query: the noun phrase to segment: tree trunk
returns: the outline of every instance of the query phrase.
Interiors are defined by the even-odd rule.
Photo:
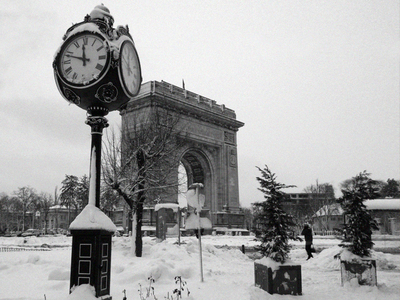
[[[142,239],[142,224],[143,208],[143,204],[145,200],[144,190],[145,166],[145,153],[141,150],[137,152],[138,175],[139,182],[138,187],[139,192],[138,193],[138,200],[136,212],[136,218],[137,222],[136,227],[136,257],[142,257],[142,248],[143,244]]]
[[[133,227],[133,219],[134,217],[133,210],[131,207],[128,214],[128,221],[129,219],[128,226],[128,234],[129,232],[132,233]]]
[[[135,241],[136,247],[136,257],[142,257],[142,250],[143,246],[142,237],[142,225],[143,207],[143,203],[141,202],[139,202],[137,206],[136,217],[137,222],[136,225],[136,243]]]
[[[136,255],[136,239],[137,233],[136,235],[137,222],[137,218],[136,213],[132,213],[131,216],[131,220],[130,224],[131,228],[131,255],[134,256]]]

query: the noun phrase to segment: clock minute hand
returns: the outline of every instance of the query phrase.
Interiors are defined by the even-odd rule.
[[[85,46],[83,43],[82,48],[82,54],[83,66],[86,66],[86,59],[87,61],[85,51]]]
[[[123,57],[122,58],[123,60],[127,66],[128,74],[129,75],[133,73],[133,72],[130,66],[130,62]],[[129,60],[129,57],[128,58]]]
[[[90,59],[88,58],[75,56],[67,54],[64,56],[68,57],[75,58],[79,59],[83,61],[90,61]]]

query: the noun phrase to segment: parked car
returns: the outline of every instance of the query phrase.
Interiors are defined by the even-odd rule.
[[[37,229],[29,229],[25,231],[20,234],[20,236],[24,237],[31,236],[35,236],[37,237],[41,235],[42,234],[41,230]]]

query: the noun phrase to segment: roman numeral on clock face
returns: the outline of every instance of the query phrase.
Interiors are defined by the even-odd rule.
[[[100,64],[97,64],[96,66],[96,70],[97,68],[100,72],[102,70],[104,66]]]

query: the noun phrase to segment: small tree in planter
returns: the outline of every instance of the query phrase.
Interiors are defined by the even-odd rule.
[[[290,294],[301,294],[301,265],[295,265],[283,264],[288,261],[290,248],[289,242],[290,236],[291,227],[295,226],[292,216],[288,214],[282,209],[282,205],[285,195],[281,190],[285,188],[294,187],[285,185],[277,182],[275,174],[271,172],[267,166],[263,169],[257,167],[263,177],[256,177],[262,187],[258,189],[263,192],[266,200],[262,202],[253,203],[255,214],[255,228],[257,239],[262,243],[256,249],[266,258],[255,262],[255,283],[269,293]]]
[[[363,202],[368,199],[373,199],[379,196],[376,182],[369,177],[370,174],[365,171],[352,178],[351,182],[342,191],[343,196],[338,199],[343,209],[345,217],[344,232],[344,237],[340,245],[346,249],[340,254],[342,278],[342,284],[356,277],[359,284],[363,284],[376,285],[376,264],[375,260],[370,259],[371,251],[373,245],[372,238],[372,230],[378,230],[377,222],[373,219]]]

